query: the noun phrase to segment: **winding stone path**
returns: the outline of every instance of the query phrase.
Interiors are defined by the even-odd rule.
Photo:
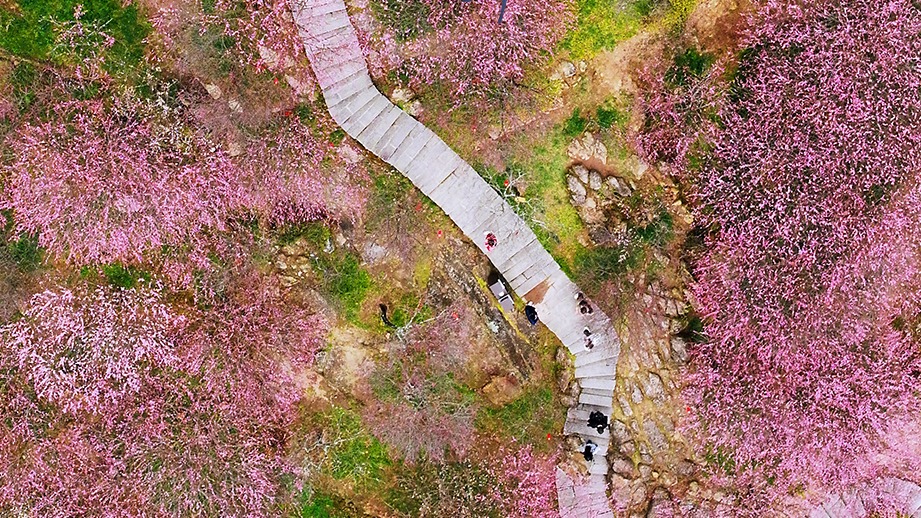
[[[291,0],[293,15],[331,116],[355,140],[410,179],[415,186],[446,212],[462,231],[482,250],[519,296],[533,302],[541,320],[575,356],[576,376],[582,388],[578,406],[569,410],[564,432],[594,441],[599,446],[587,480],[574,481],[561,470],[557,471],[559,506],[563,518],[613,518],[606,493],[607,451],[610,440],[609,430],[599,434],[587,426],[588,413],[596,409],[611,417],[616,368],[620,343],[609,318],[597,309],[588,317],[581,314],[575,297],[579,290],[568,278],[527,225],[483,179],[437,135],[389,101],[372,83],[356,34],[342,0]],[[485,232],[495,233],[499,244],[491,252],[485,249]],[[592,332],[593,350],[586,350],[583,331],[587,326]]]

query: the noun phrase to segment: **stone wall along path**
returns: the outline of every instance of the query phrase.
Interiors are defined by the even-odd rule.
[[[579,404],[569,411],[564,431],[593,441],[599,445],[588,479],[576,481],[558,469],[557,482],[561,515],[566,518],[586,517],[601,518],[613,517],[606,494],[607,452],[610,440],[609,431],[599,434],[587,426],[588,412],[596,409],[611,417],[614,385],[620,342],[608,317],[598,310],[587,316],[581,314],[575,297],[579,290],[568,278],[525,223],[483,179],[436,134],[389,101],[372,83],[356,34],[342,0],[291,0],[292,11],[309,60],[322,90],[330,115],[352,138],[407,177],[421,191],[446,212],[462,231],[482,250],[519,296],[533,302],[541,320],[575,356],[576,376],[582,388]],[[498,245],[490,251],[485,250],[485,235],[489,231],[498,237]],[[586,350],[583,331],[587,326],[592,332],[593,349]]]

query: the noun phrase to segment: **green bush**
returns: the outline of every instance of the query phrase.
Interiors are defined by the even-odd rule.
[[[700,53],[696,48],[689,48],[684,51],[675,55],[672,66],[667,70],[664,77],[667,84],[673,87],[687,87],[693,79],[699,79],[714,61],[714,57],[706,53]]]
[[[564,123],[562,131],[564,136],[571,137],[578,137],[584,132],[588,121],[580,115],[580,111],[577,107],[568,119]]]
[[[604,106],[599,106],[596,111],[596,114],[598,125],[602,128],[608,129],[615,126],[620,126],[624,124],[628,121],[628,115],[613,107],[609,108]]]
[[[115,264],[103,265],[102,272],[108,282],[113,285],[125,289],[129,289],[135,287],[139,281],[150,282],[150,273],[129,267],[125,267],[116,263]]]

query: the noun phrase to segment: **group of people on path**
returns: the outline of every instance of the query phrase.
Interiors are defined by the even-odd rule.
[[[610,427],[607,416],[599,411],[591,411],[588,420],[588,426],[596,430],[600,435],[605,429]],[[594,310],[581,291],[575,295],[578,305],[581,315],[592,315]],[[590,440],[586,440],[583,445],[581,453],[587,462],[593,462],[594,454],[599,445]],[[525,304],[524,313],[530,325],[534,326],[540,321],[536,309],[530,301]],[[490,253],[498,244],[498,239],[494,233],[487,231],[485,235],[485,250]],[[586,349],[590,350],[594,347],[591,330],[586,326],[583,331],[584,342]]]

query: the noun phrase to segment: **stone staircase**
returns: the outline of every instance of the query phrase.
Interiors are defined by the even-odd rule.
[[[423,193],[446,212],[455,223],[488,257],[516,294],[534,304],[540,319],[575,356],[576,375],[582,388],[578,406],[570,409],[564,431],[596,442],[599,446],[587,480],[574,480],[558,469],[557,478],[560,513],[565,518],[604,518],[613,517],[606,494],[608,431],[601,435],[587,426],[588,412],[594,408],[611,417],[615,375],[620,343],[609,318],[597,309],[589,316],[580,313],[576,295],[579,291],[539,242],[528,226],[496,192],[459,156],[433,132],[397,107],[378,91],[372,82],[354,30],[342,0],[290,0],[290,6],[307,54],[319,83],[330,114],[345,131],[367,149],[402,173]],[[498,245],[489,252],[485,246],[485,235],[488,231],[498,237]],[[593,350],[586,350],[583,331],[587,326],[592,332]]]

